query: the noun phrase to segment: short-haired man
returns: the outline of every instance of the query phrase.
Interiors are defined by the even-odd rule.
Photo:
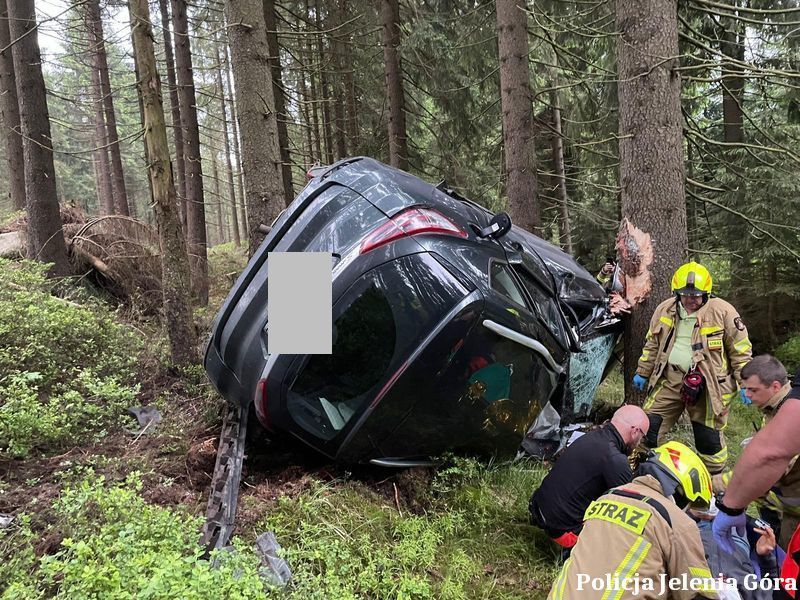
[[[743,383],[743,398],[750,402],[762,411],[764,425],[770,422],[778,410],[786,400],[791,388],[786,369],[779,360],[770,355],[765,354],[757,356],[744,366],[741,372]],[[800,522],[800,466],[795,455],[781,478],[766,495],[763,501],[770,508],[774,507],[780,516],[780,529],[778,537],[780,546],[786,548],[793,532]]]
[[[642,409],[633,405],[624,405],[616,411],[607,425],[583,435],[567,448],[532,496],[529,505],[532,523],[544,530],[555,542],[565,548],[574,546],[583,523],[584,514],[589,505],[609,489],[630,482],[633,476],[627,456],[641,441],[646,434],[649,426],[648,417]]]

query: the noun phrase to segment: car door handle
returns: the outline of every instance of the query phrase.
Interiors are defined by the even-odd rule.
[[[500,336],[524,346],[542,356],[547,366],[554,372],[558,374],[563,373],[564,369],[556,362],[548,350],[541,342],[502,325],[491,320],[487,319],[482,322],[483,326]]]

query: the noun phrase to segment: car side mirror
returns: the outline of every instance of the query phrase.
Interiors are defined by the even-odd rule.
[[[505,212],[500,212],[494,216],[488,226],[477,231],[478,236],[485,239],[498,239],[504,236],[511,228],[512,224],[511,217]]]

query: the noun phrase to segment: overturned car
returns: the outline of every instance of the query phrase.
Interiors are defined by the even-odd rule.
[[[317,171],[297,199],[283,212],[233,288],[215,320],[204,365],[214,385],[229,402],[254,415],[267,430],[287,432],[336,461],[397,466],[423,463],[446,450],[512,455],[522,446],[535,451],[535,431],[549,428],[565,426],[585,418],[619,333],[619,321],[608,314],[605,290],[575,260],[547,242],[515,226],[505,214],[494,215],[442,185],[435,186],[369,158],[353,158]],[[331,355],[270,355],[268,351],[267,284],[270,252],[327,252],[332,254],[333,348]]]

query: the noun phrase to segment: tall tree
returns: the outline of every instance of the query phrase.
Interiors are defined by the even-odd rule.
[[[49,271],[50,276],[67,276],[70,270],[63,233],[58,201],[46,91],[42,72],[34,0],[14,0],[8,4],[10,35],[15,42],[12,50],[16,80],[24,158],[26,205],[28,217],[27,242],[28,257],[46,263],[53,263]]]
[[[381,19],[382,23],[386,94],[389,106],[389,120],[388,124],[389,146],[389,161],[391,165],[404,170],[408,168],[408,156],[404,91],[402,83],[402,69],[399,51],[400,39],[400,23],[399,4],[398,0],[382,0]]]
[[[559,239],[562,249],[572,255],[573,250],[565,170],[562,122],[557,78],[550,93],[551,103],[553,132],[551,138],[552,156],[559,210]]]
[[[538,232],[541,224],[541,218],[538,197],[534,140],[533,115],[528,56],[529,50],[526,13],[517,5],[518,0],[496,0],[496,10],[499,53],[501,102],[505,159],[506,191],[508,198],[508,211],[516,224],[532,232]]]
[[[202,307],[208,303],[208,273],[205,213],[199,130],[191,51],[189,39],[187,5],[186,0],[172,0],[172,13],[175,36],[175,57],[181,120],[183,134],[187,205],[187,236],[189,247],[190,264],[192,268],[192,291],[195,299]]]
[[[267,37],[276,111],[277,111],[277,123],[278,137],[282,166],[282,173],[285,201],[286,207],[294,200],[294,192],[292,179],[291,160],[287,127],[288,116],[285,107],[285,92],[282,75],[282,69],[277,32],[277,24],[275,0],[263,0],[263,9],[267,31]]]
[[[223,44],[223,57],[224,61],[223,65],[226,76],[226,88],[231,99],[230,103],[231,109],[231,131],[233,139],[233,151],[236,164],[237,183],[240,213],[239,223],[244,237],[246,237],[249,230],[249,217],[247,211],[247,203],[245,197],[245,193],[241,145],[238,125],[239,121],[237,103],[234,98],[235,94],[231,78],[231,69],[227,44]]]
[[[219,92],[221,118],[223,126],[223,136],[228,193],[231,205],[231,219],[233,234],[233,241],[237,247],[241,245],[241,238],[238,220],[236,197],[234,183],[234,173],[231,156],[231,151],[228,124],[228,109],[225,94],[225,88],[223,84],[222,72],[223,64],[219,47],[221,42],[216,45],[217,60],[216,75]]]
[[[99,0],[88,0],[87,9],[89,22],[89,39],[95,58],[95,63],[99,73],[103,107],[107,132],[108,148],[110,156],[111,181],[114,197],[115,213],[128,216],[130,211],[120,149],[116,115],[110,81],[109,71]]]
[[[172,38],[170,27],[170,17],[168,5],[168,0],[159,0],[159,8],[161,16],[162,33],[169,91],[173,136],[176,158],[174,163],[177,182],[178,203],[181,213],[181,218],[184,230],[187,228],[185,170],[185,163],[182,158],[184,154],[183,133],[181,122],[180,110]]]
[[[139,88],[143,103],[144,119],[144,136],[147,146],[148,168],[153,191],[154,207],[160,242],[164,317],[170,345],[172,361],[178,365],[185,365],[196,361],[196,338],[191,317],[191,309],[187,293],[190,288],[190,269],[186,243],[177,211],[175,194],[160,86],[160,79],[156,70],[152,26],[150,20],[148,0],[128,0],[129,11],[134,51],[140,73]]]
[[[97,25],[93,22],[91,11],[87,8],[84,15],[85,21],[89,34],[88,61],[90,69],[91,92],[93,109],[94,127],[94,146],[92,154],[95,167],[97,199],[101,214],[110,215],[115,213],[114,190],[112,185],[111,164],[109,157],[109,141],[103,99],[103,92],[100,75],[100,68],[96,46],[94,29]]]
[[[283,209],[283,188],[281,176],[281,164],[277,136],[277,122],[274,105],[271,74],[268,60],[269,52],[262,6],[258,0],[226,0],[225,7],[227,18],[241,135],[243,168],[247,200],[247,210],[249,222],[248,239],[248,252],[251,257],[264,237],[259,228],[261,224],[270,225]]]
[[[654,308],[669,295],[671,275],[686,257],[687,239],[681,104],[680,91],[677,9],[676,0],[616,0],[618,71],[620,176],[622,216],[651,237],[654,250],[653,261],[649,269],[652,287],[650,294],[644,302],[633,309],[625,329],[625,398],[641,398],[641,392],[636,395],[631,382]],[[632,265],[623,264],[631,272]]]
[[[23,142],[20,133],[20,119],[10,35],[6,0],[0,0],[0,114],[6,148],[6,157],[8,165],[9,192],[14,210],[24,210],[26,205],[23,151]]]

